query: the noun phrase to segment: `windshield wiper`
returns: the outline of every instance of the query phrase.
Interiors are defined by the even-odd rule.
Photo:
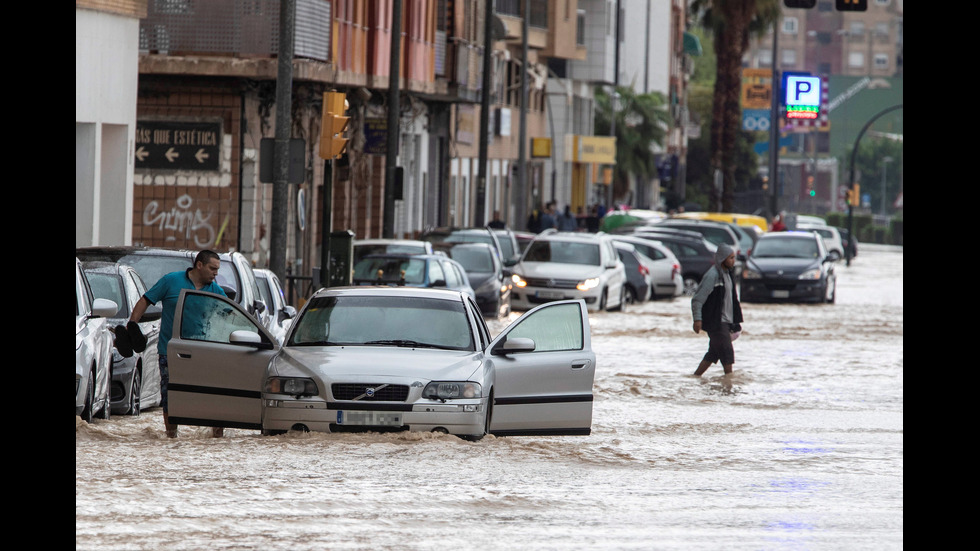
[[[428,343],[422,343],[414,340],[392,339],[388,339],[386,340],[381,340],[369,341],[363,344],[370,345],[374,344],[391,345],[401,347],[426,348],[442,348],[444,347]]]

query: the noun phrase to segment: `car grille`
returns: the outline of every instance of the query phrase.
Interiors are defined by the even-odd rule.
[[[382,401],[396,401],[403,402],[407,400],[410,388],[406,385],[385,385],[382,383],[333,383],[331,389],[335,400]],[[374,396],[368,396],[370,388]]]
[[[527,282],[528,286],[561,289],[575,289],[580,280],[547,278],[524,278]]]

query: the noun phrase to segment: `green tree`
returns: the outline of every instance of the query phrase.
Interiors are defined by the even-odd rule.
[[[901,179],[903,163],[903,142],[885,138],[873,138],[865,137],[858,146],[854,167],[860,186],[861,195],[866,195],[870,196],[869,204],[871,213],[880,214],[882,199],[882,180],[884,175],[886,183],[884,194],[886,214],[894,213],[893,203],[901,189]],[[844,165],[848,173],[850,172],[852,152],[848,152]],[[887,157],[892,160],[886,162]]]
[[[638,94],[630,87],[619,86],[616,90],[619,96],[618,107],[615,111],[616,164],[614,171],[613,188],[614,196],[622,196],[627,192],[631,175],[643,182],[651,180],[656,173],[656,164],[653,149],[654,145],[663,146],[670,120],[665,97],[658,92]],[[595,94],[596,103],[595,116],[595,135],[610,135],[614,112],[611,95],[601,88],[597,88]]]
[[[712,193],[711,210],[732,211],[737,178],[738,141],[741,133],[741,111],[740,100],[742,59],[748,48],[751,36],[760,35],[770,30],[781,14],[781,4],[779,0],[694,0],[691,6],[692,12],[699,15],[702,25],[712,32],[717,69],[713,94],[710,139],[711,146],[710,165],[713,170],[721,170],[723,177],[723,189],[719,206]]]

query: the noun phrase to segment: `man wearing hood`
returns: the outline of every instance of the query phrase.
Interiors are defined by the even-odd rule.
[[[695,376],[701,376],[715,361],[721,361],[725,374],[731,374],[734,361],[734,353],[731,334],[741,330],[742,314],[735,287],[733,270],[736,256],[734,250],[726,244],[720,244],[717,249],[714,259],[714,265],[706,271],[701,280],[697,292],[692,298],[693,330],[698,334],[703,328],[709,335],[709,348],[695,372]]]

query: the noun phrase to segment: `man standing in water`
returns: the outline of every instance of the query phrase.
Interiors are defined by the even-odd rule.
[[[177,301],[182,289],[194,289],[227,296],[215,280],[220,268],[220,257],[215,251],[203,250],[198,253],[191,268],[170,273],[164,276],[140,298],[133,309],[130,322],[139,320],[150,305],[162,301],[162,314],[158,348],[161,385],[161,403],[167,437],[174,438],[177,434],[177,425],[169,424],[167,389],[169,381],[169,373],[167,357],[167,346],[173,334],[173,325]],[[215,426],[212,430],[212,436],[219,437],[223,435],[223,429]]]
[[[692,298],[693,330],[698,334],[703,328],[709,335],[709,348],[693,375],[701,376],[710,365],[720,360],[726,375],[732,373],[734,361],[734,350],[732,344],[732,333],[741,330],[742,314],[734,282],[735,251],[728,245],[722,244],[718,246],[714,259],[715,264],[705,272],[699,284],[698,290]]]

